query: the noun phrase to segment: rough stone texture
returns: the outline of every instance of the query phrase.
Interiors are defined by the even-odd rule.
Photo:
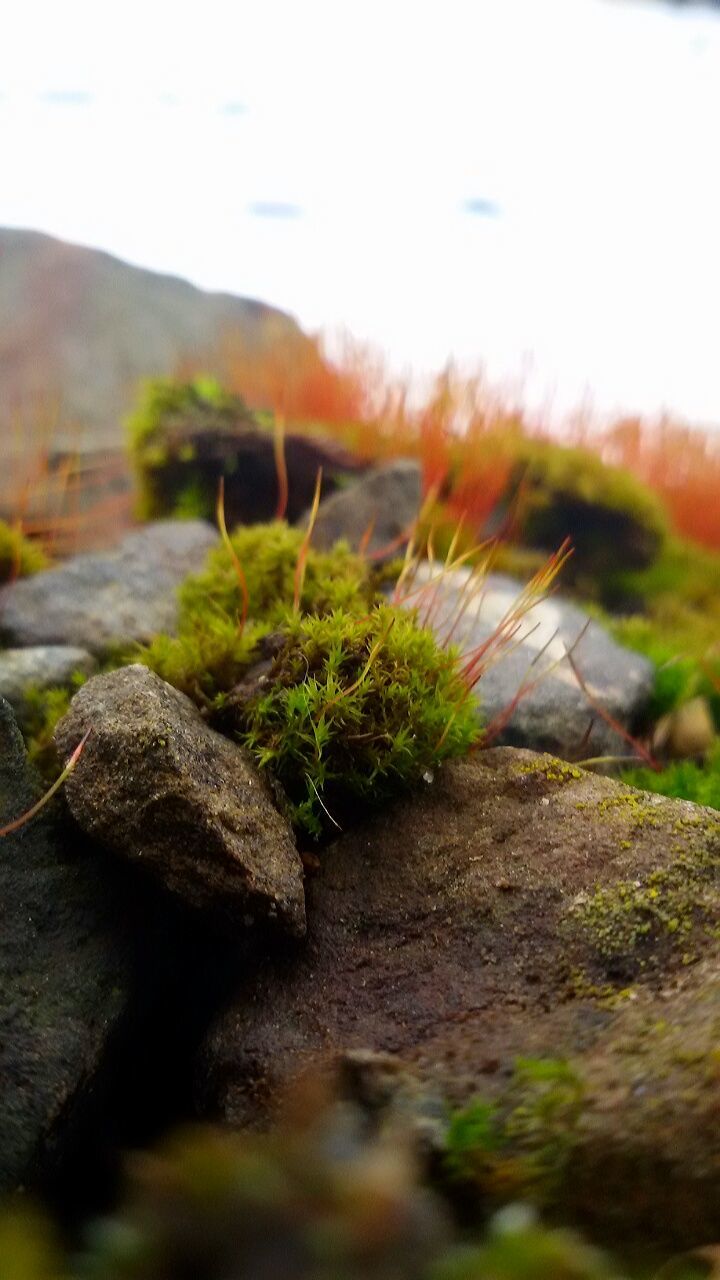
[[[97,667],[96,659],[84,649],[72,646],[53,645],[16,649],[0,650],[0,697],[4,697],[11,705],[19,721],[23,720],[26,696],[29,689],[46,689],[54,687],[72,687],[72,677],[77,671],[87,675],[93,674]]]
[[[78,764],[65,786],[69,808],[82,829],[116,852],[151,871],[169,890],[195,907],[214,909],[229,916],[237,926],[271,918],[294,936],[304,933],[305,924],[302,864],[288,824],[273,805],[270,792],[245,752],[207,726],[190,700],[141,665],[134,665],[91,679],[76,695],[68,713],[57,726],[55,740],[62,757],[68,757],[91,725],[92,731]]]
[[[402,552],[402,540],[407,537],[419,510],[422,494],[421,471],[419,464],[411,460],[401,459],[372,471],[351,486],[340,490],[320,504],[311,544],[318,549],[329,549],[337,540],[344,539],[356,550],[372,524],[372,532],[366,548],[370,554],[387,551],[388,556]],[[308,524],[308,512],[299,523]]]
[[[654,679],[654,667],[647,659],[620,646],[581,607],[555,595],[535,606],[523,619],[507,654],[489,667],[475,689],[483,722],[489,724],[510,706],[525,680],[533,684],[520,700],[494,742],[556,752],[568,759],[629,752],[626,742],[596,710],[593,700],[624,727],[632,727],[650,696]],[[522,585],[510,576],[492,573],[471,600],[451,637],[466,653],[477,648],[490,637],[519,594]],[[438,591],[439,604],[432,606],[431,622],[439,637],[445,637],[468,596],[463,594],[471,572],[463,568],[445,575]],[[592,701],[582,688],[565,654],[571,650],[575,663],[592,696]],[[438,574],[438,566],[419,569],[417,584]]]
[[[80,850],[76,836],[72,848],[44,815],[13,834],[0,838],[0,1192],[30,1182],[61,1157],[81,1114],[88,1106],[107,1067],[107,1056],[130,1012],[133,999],[135,952],[131,910],[114,868]],[[22,740],[8,703],[0,698],[0,827],[26,810],[42,790],[27,764]]]
[[[0,637],[13,646],[76,645],[100,654],[115,645],[148,640],[158,632],[173,632],[177,618],[176,589],[186,576],[203,568],[208,551],[217,543],[217,534],[208,523],[197,521],[162,521],[127,536],[113,552],[80,554],[59,567],[13,583],[0,591]]]
[[[517,1055],[568,1059],[586,1084],[584,1101],[560,1198],[566,1210],[592,1221],[602,1182],[605,1220],[640,1231],[662,1224],[668,1236],[686,1241],[710,1232],[720,1213],[720,1133],[717,1122],[717,1046],[720,1023],[720,981],[717,976],[720,851],[719,815],[684,802],[649,796],[532,753],[502,747],[444,768],[435,783],[337,840],[323,855],[322,868],[307,886],[308,938],[303,951],[258,958],[231,1007],[219,1018],[205,1045],[200,1071],[202,1097],[207,1108],[235,1125],[257,1124],[272,1108],[279,1091],[297,1072],[316,1072],[347,1050],[371,1050],[404,1060],[430,1088],[456,1104],[506,1088]],[[619,932],[615,933],[592,897],[598,884],[615,896]]]

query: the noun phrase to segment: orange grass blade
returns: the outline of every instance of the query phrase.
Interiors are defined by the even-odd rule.
[[[53,784],[33,806],[23,814],[0,829],[0,838],[12,834],[34,818],[50,801],[58,791],[76,767],[86,743],[92,731],[92,725],[87,731],[73,752],[65,768]]]
[[[322,481],[322,466],[317,472],[315,491],[307,530],[300,549],[295,572],[293,609],[295,613],[299,613],[299,608],[306,567],[307,557],[319,507]]]
[[[249,607],[249,596],[246,577],[241,563],[234,548],[227,529],[225,514],[224,497],[224,477],[220,477],[217,507],[217,520],[223,542],[229,554],[234,567],[240,588],[242,600],[242,610],[238,620],[239,635],[243,634]]]
[[[274,455],[278,486],[278,498],[276,510],[276,520],[283,520],[287,511],[288,499],[288,478],[285,448],[285,418],[283,413],[279,412],[275,414],[274,445]]]

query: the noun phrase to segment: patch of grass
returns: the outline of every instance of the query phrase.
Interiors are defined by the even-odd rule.
[[[700,763],[690,760],[676,761],[658,773],[651,769],[637,768],[623,771],[622,778],[625,783],[643,790],[691,801],[697,804],[720,810],[720,740],[718,740],[704,761]]]

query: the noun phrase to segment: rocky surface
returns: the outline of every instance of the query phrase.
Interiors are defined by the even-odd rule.
[[[202,569],[208,552],[217,542],[217,533],[204,521],[160,521],[126,537],[114,552],[80,554],[56,568],[11,584],[0,591],[0,637],[10,646],[71,645],[101,654],[112,647],[137,641],[146,642],[159,632],[173,632],[177,617],[176,589],[187,575]]]
[[[0,842],[0,1192],[34,1180],[55,1163],[70,1142],[80,1116],[87,1116],[110,1068],[108,1060],[129,1017],[139,1008],[135,1001],[137,916],[113,867],[82,849],[78,837],[65,839],[49,818],[42,816]],[[22,813],[35,801],[42,788],[27,764],[22,740],[8,704],[0,698],[0,827]],[[154,985],[154,973],[145,975],[145,992]]]
[[[600,714],[598,706],[622,726],[632,728],[647,703],[654,684],[654,667],[647,659],[620,646],[580,606],[555,595],[536,605],[522,620],[508,652],[487,668],[475,690],[484,724],[502,716],[504,725],[494,742],[556,752],[567,759],[628,753],[628,746],[620,734]],[[444,574],[431,610],[431,623],[440,639],[446,636],[463,608],[451,639],[467,654],[486,642],[519,595],[521,584],[509,576],[490,573],[479,591],[468,593],[469,570],[463,568]],[[438,568],[421,567],[416,582],[437,580]],[[525,683],[527,688],[507,720],[503,716]],[[590,695],[583,689],[566,655],[569,650]],[[427,603],[415,595],[409,602],[426,608]]]
[[[0,650],[0,697],[4,697],[12,706],[18,720],[22,723],[26,710],[26,698],[29,690],[43,690],[54,687],[71,688],[75,674],[92,675],[97,669],[97,660],[84,649],[76,646],[56,645],[46,645],[19,649]]]
[[[302,864],[289,825],[274,806],[268,786],[241,749],[207,726],[192,702],[143,666],[133,665],[90,680],[74,698],[70,710],[57,726],[55,740],[61,754],[67,759],[90,727],[92,731],[76,769],[66,783],[67,803],[83,831],[152,874],[169,890],[193,906],[218,911],[239,928],[270,919],[294,936],[303,935],[305,924]]]
[[[371,471],[359,481],[323,500],[319,509],[312,537],[312,545],[318,549],[330,549],[339,539],[344,539],[356,550],[370,531],[367,550],[372,556],[383,552],[388,557],[402,552],[419,510],[422,496],[422,481],[420,465],[415,461],[402,459]],[[307,511],[300,522],[307,525]]]
[[[720,1214],[720,1143],[716,1121],[720,984],[717,977],[720,834],[716,813],[632,790],[548,758],[502,747],[445,768],[424,794],[409,797],[329,847],[307,889],[308,939],[303,951],[259,958],[205,1044],[200,1073],[203,1104],[235,1125],[254,1125],[271,1112],[284,1085],[299,1071],[317,1072],[348,1050],[374,1050],[405,1062],[426,1086],[455,1105],[506,1091],[518,1056],[567,1061],[580,1082],[582,1105],[565,1133],[560,1196],[565,1212],[639,1231],[650,1230],[686,1241],[712,1232]]]

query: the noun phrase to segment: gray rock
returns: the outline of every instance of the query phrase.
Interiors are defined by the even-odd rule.
[[[22,723],[26,709],[25,699],[29,689],[71,688],[73,675],[79,672],[85,675],[92,675],[97,667],[97,660],[84,649],[70,646],[52,645],[16,649],[0,650],[0,697],[4,697],[12,706],[18,719]]]
[[[389,556],[403,552],[403,540],[408,537],[419,510],[422,494],[421,471],[419,464],[413,460],[401,459],[370,472],[359,481],[341,489],[321,503],[312,537],[312,545],[319,549],[329,549],[337,540],[344,539],[356,550],[372,524],[372,533],[367,548],[370,554],[385,552]],[[307,526],[307,512],[299,523]]]
[[[654,682],[654,666],[646,659],[622,647],[578,605],[554,595],[536,605],[523,619],[505,654],[489,665],[475,688],[482,720],[489,725],[511,707],[525,681],[531,683],[492,742],[552,751],[569,758],[628,753],[630,747],[593,705],[593,701],[624,728],[631,727],[648,701]],[[439,638],[445,638],[458,617],[451,639],[468,655],[486,642],[518,597],[522,584],[507,575],[489,574],[479,592],[467,593],[470,571],[462,568],[445,575],[437,589],[437,602],[431,606],[430,621]],[[439,566],[420,566],[416,584],[437,579]],[[422,616],[427,608],[433,586],[424,596],[414,595],[408,603],[418,604]],[[591,697],[584,691],[566,655],[570,651]]]
[[[101,654],[114,645],[147,641],[158,632],[172,632],[177,622],[176,589],[187,575],[202,568],[209,550],[217,543],[217,535],[210,525],[201,521],[162,521],[127,536],[114,552],[81,554],[56,568],[16,582],[0,590],[0,637],[11,646],[74,645]]]
[[[132,915],[113,869],[75,847],[71,849],[44,814],[14,833],[0,839],[0,1191],[33,1181],[39,1172],[58,1160],[107,1067],[108,1050],[128,1016],[134,996],[134,951]],[[26,759],[22,740],[8,703],[0,697],[0,827],[26,811],[42,790]]]
[[[419,1108],[423,1128],[456,1105],[507,1098],[518,1059],[548,1060],[548,1071],[513,1094],[519,1130],[490,1163],[481,1195],[546,1196],[570,1221],[577,1216],[609,1235],[667,1236],[678,1243],[713,1238],[720,1211],[720,1130],[717,1125],[717,1035],[720,1012],[720,825],[715,811],[637,791],[547,756],[500,747],[442,767],[434,781],[333,842],[307,887],[308,937],[302,951],[258,955],[207,1037],[199,1064],[201,1101],[211,1114],[240,1127],[274,1119],[284,1092],[299,1074],[316,1081],[339,1064],[368,1110],[384,1109],[402,1085],[401,1110],[419,1106],[382,1054],[412,1070],[432,1106]],[[549,1149],[559,1156],[546,1185],[532,1178]],[[526,1186],[503,1177],[529,1156]],[[567,1100],[567,1081],[578,1080],[578,1098]],[[439,1110],[432,1100],[440,1093],[447,1105]]]
[[[57,726],[55,741],[64,758],[69,756],[90,726],[93,730],[78,764],[65,786],[69,808],[82,829],[111,849],[150,871],[173,893],[195,907],[220,910],[240,926],[271,918],[296,937],[305,932],[303,869],[289,825],[274,807],[268,787],[244,751],[208,726],[190,701],[143,666],[134,665],[91,679],[77,694],[68,713]]]

